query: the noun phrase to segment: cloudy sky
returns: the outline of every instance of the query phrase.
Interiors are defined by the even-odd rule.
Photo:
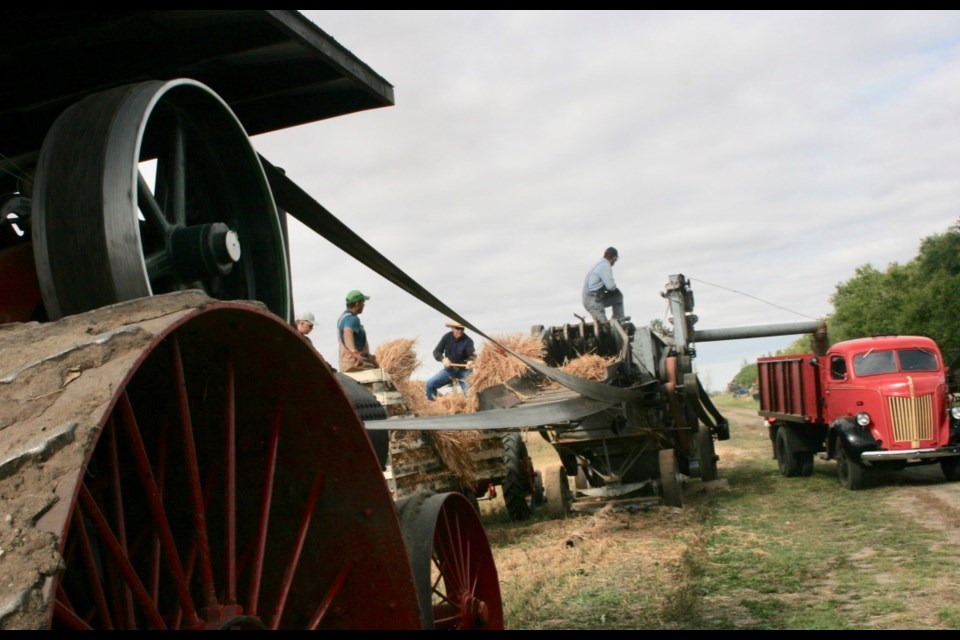
[[[621,252],[614,273],[635,324],[665,317],[666,305],[660,294],[671,273],[692,279],[700,330],[799,321],[828,315],[834,288],[867,262],[879,268],[913,258],[923,237],[944,231],[960,217],[960,12],[924,12],[304,11],[310,19],[394,86],[396,105],[255,137],[255,147],[374,247],[467,319],[490,335],[526,333],[532,325],[576,322],[584,274],[610,244]],[[417,338],[424,365],[415,376],[425,378],[439,369],[430,354],[443,332],[445,318],[292,220],[291,249],[295,306],[317,315],[314,344],[333,363],[337,352],[335,325],[346,292],[357,287],[372,297],[362,318],[373,345],[398,338]],[[709,388],[723,388],[743,363],[789,344],[793,337],[701,343],[695,365]]]

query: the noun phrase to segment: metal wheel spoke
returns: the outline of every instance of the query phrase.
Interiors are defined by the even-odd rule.
[[[102,583],[98,578],[98,573],[95,561],[95,556],[80,510],[75,510],[73,518],[73,524],[77,532],[83,560],[89,582],[89,587],[93,593],[97,611],[104,626],[103,629],[114,629]],[[63,599],[67,600],[65,593]],[[70,609],[74,609],[71,604]]]
[[[332,602],[343,586],[353,566],[353,562],[348,559],[338,573],[333,583],[313,616],[307,626],[307,630],[316,630],[320,623],[324,618]]]
[[[156,485],[133,409],[127,394],[123,393],[120,398],[119,406],[121,422],[125,429],[152,516],[153,522],[170,568],[180,604],[189,612],[188,619],[195,623],[199,623],[173,536],[169,526],[169,520],[160,499],[160,492]]]
[[[157,498],[162,505],[164,493],[166,479],[168,446],[169,430],[169,423],[165,415],[161,422],[156,468],[157,468]],[[155,532],[152,538],[152,545],[150,566],[151,570],[151,594],[155,602],[159,597],[161,556],[162,548],[160,538]]]
[[[155,282],[163,278],[173,276],[174,273],[169,261],[169,257],[165,248],[153,252],[144,256],[144,263],[147,271],[148,277],[151,282]]]
[[[167,219],[161,207],[142,174],[138,170],[137,189],[137,205],[146,222],[146,226],[156,239],[162,243],[171,229],[172,225]]]
[[[286,569],[280,588],[280,593],[269,628],[276,630],[282,617],[286,602],[296,569],[299,563],[300,557],[313,512],[320,494],[325,484],[325,476],[322,471],[317,473],[298,530],[297,540]]]
[[[94,628],[81,618],[73,611],[65,606],[60,600],[56,600],[54,607],[54,615],[58,622],[59,622],[69,629],[74,630],[91,630]]]
[[[109,438],[109,443],[112,497],[114,505],[114,526],[122,551],[127,557],[131,556],[127,538],[124,504],[123,506],[122,484],[117,446],[115,420],[111,417],[108,423],[106,434]],[[124,588],[122,596],[122,605],[124,609],[127,628],[135,628],[136,626],[132,594],[128,588]]]
[[[166,625],[155,605],[123,551],[91,494],[85,485],[81,485],[79,495],[80,505],[85,515],[91,519],[110,556],[120,571],[126,584],[131,590],[135,599],[140,605],[149,623],[156,629],[166,629]]]
[[[235,388],[233,355],[227,356],[226,370],[225,427],[226,468],[225,473],[225,520],[225,574],[226,594],[225,601],[229,606],[237,603],[236,567],[236,433],[235,410]]]
[[[175,393],[178,407],[184,447],[184,456],[187,467],[187,478],[189,482],[193,509],[193,519],[198,543],[201,583],[205,601],[208,607],[214,607],[217,603],[210,552],[203,496],[199,473],[192,421],[188,398],[183,363],[176,335],[172,336],[170,341],[172,362],[174,371]]]
[[[258,610],[259,597],[268,528],[273,485],[275,476],[281,419],[283,414],[283,404],[279,401],[275,406],[272,426],[268,443],[264,477],[261,496],[261,506],[256,536],[247,605],[248,615],[256,615]]]

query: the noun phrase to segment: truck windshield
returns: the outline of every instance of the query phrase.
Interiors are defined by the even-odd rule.
[[[917,348],[905,349],[898,350],[898,357],[900,361],[900,366],[902,371],[936,371],[939,369],[936,356],[931,350]]]
[[[864,353],[856,355],[853,360],[856,376],[865,376],[904,371],[937,371],[939,367],[935,354],[929,350],[918,348],[908,348],[895,351],[877,351],[872,349]],[[899,370],[896,362],[899,361]]]

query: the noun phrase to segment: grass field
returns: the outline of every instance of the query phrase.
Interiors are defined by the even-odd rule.
[[[496,557],[508,629],[954,629],[960,627],[960,556],[956,552],[960,513],[947,504],[937,504],[930,491],[944,486],[943,477],[931,471],[881,477],[864,491],[850,492],[840,488],[833,463],[817,460],[812,478],[784,478],[779,473],[755,402],[719,395],[716,403],[731,422],[731,440],[717,443],[721,480],[705,484],[694,478],[686,484],[684,509],[657,506],[639,513],[604,511],[551,521],[542,507],[529,521],[512,523],[498,500],[482,503],[485,526]],[[538,467],[558,460],[551,447],[536,433],[528,435],[528,447]],[[940,509],[945,526],[937,528],[906,514],[923,514],[925,509]]]

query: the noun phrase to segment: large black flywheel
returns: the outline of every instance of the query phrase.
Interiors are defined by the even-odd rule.
[[[201,289],[218,300],[258,300],[283,319],[290,320],[290,287],[283,236],[273,198],[258,158],[243,128],[224,101],[207,87],[193,80],[180,79],[130,85],[91,95],[64,111],[50,130],[40,151],[33,192],[32,234],[39,281],[47,314],[53,319],[135,298],[187,289]]]

